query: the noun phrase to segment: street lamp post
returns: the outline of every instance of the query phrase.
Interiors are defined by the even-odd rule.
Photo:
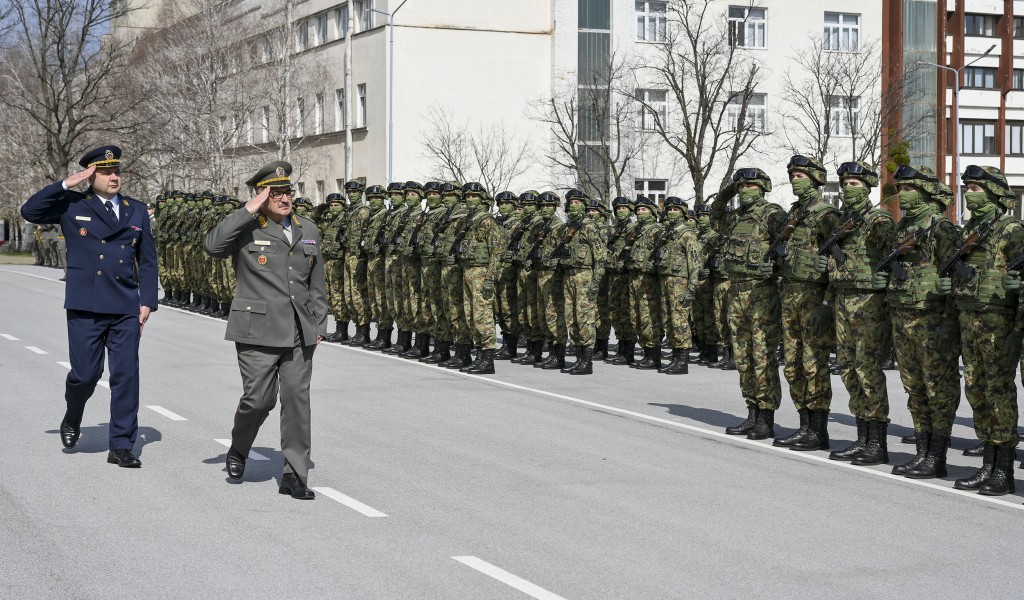
[[[371,8],[368,10],[388,17],[389,41],[388,66],[389,71],[388,80],[388,114],[387,137],[387,179],[390,184],[393,180],[393,119],[394,75],[394,16],[404,5],[409,0],[404,0],[390,13]]]
[[[972,61],[955,69],[945,65],[923,61],[917,61],[917,64],[928,65],[954,73],[956,80],[953,88],[954,102],[954,107],[956,114],[956,123],[957,139],[954,158],[953,170],[957,178],[957,220],[960,225],[964,222],[963,215],[964,210],[962,188],[962,181],[960,172],[962,132],[960,125],[961,114],[959,104],[959,92],[961,88],[961,70],[974,64],[987,56],[996,48],[996,44],[992,44],[983,54]]]

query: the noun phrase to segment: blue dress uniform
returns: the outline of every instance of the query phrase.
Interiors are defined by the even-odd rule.
[[[157,310],[157,256],[147,209],[144,203],[119,194],[110,199],[117,204],[116,218],[97,196],[66,189],[60,180],[35,193],[20,210],[26,221],[39,224],[60,224],[66,241],[68,261],[65,301],[71,369],[66,381],[67,413],[61,427],[64,446],[74,447],[85,406],[104,371],[104,348],[109,356],[111,401],[108,445],[112,451],[132,449],[136,441],[139,400],[139,376],[140,306]],[[111,168],[119,166],[120,150],[112,146],[105,146],[86,154],[80,163],[83,167]],[[65,427],[74,429],[74,436],[65,436]]]

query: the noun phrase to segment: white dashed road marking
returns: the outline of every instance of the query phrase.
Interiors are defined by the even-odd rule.
[[[333,489],[328,487],[313,487],[312,490],[336,501],[368,517],[375,518],[387,517],[387,515],[375,509]]]
[[[153,405],[147,405],[147,409],[148,408],[172,420],[177,421],[186,421],[187,419],[171,411],[159,406]]]
[[[48,354],[47,352],[37,347],[33,346],[25,346],[25,348],[37,354],[42,355]]]
[[[5,333],[1,334],[0,333],[0,337],[2,337],[8,340],[13,341],[18,341],[18,338],[12,335]]]
[[[58,361],[57,364],[69,370],[72,368],[69,362],[66,362]]]
[[[248,457],[249,460],[265,461],[270,459],[260,454],[250,450]],[[232,447],[231,446],[231,440],[227,439],[217,439],[213,440],[228,448]]]
[[[539,600],[566,600],[559,596],[521,578],[483,560],[474,556],[454,556],[453,559],[464,564],[509,586]]]

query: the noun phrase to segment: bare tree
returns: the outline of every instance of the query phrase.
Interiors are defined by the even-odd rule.
[[[458,122],[451,111],[435,104],[428,107],[425,117],[429,126],[422,136],[423,154],[430,162],[430,177],[440,180],[479,181],[493,194],[508,189],[529,167],[529,144],[518,140],[514,132],[509,132],[500,122],[471,128],[469,124]]]

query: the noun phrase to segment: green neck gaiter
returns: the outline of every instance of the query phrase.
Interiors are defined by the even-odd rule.
[[[447,195],[442,197],[442,204],[447,207],[452,207],[458,203],[458,197],[454,195]]]
[[[376,211],[384,206],[384,199],[379,197],[374,197],[369,199],[369,205],[372,211]]]
[[[763,196],[763,191],[759,188],[756,187],[752,188],[746,188],[739,191],[738,196],[740,205],[744,208],[751,206]]]
[[[481,204],[481,199],[477,196],[467,196],[465,199],[465,203],[470,210],[475,212],[479,208]]]
[[[578,204],[573,204],[566,209],[566,213],[568,218],[573,221],[577,221],[582,220],[585,212],[585,206]]]
[[[440,196],[436,195],[428,195],[426,201],[427,205],[430,209],[434,209],[440,206],[442,202]]]
[[[539,211],[541,216],[547,219],[555,215],[556,210],[556,206],[545,205],[540,207]]]
[[[361,203],[362,199],[362,193],[352,193],[347,195],[349,200],[351,204],[355,205]]]
[[[997,208],[995,204],[990,201],[988,193],[984,191],[978,192],[964,192],[964,198],[966,206],[971,212],[973,217],[987,217]]]
[[[672,223],[676,223],[682,220],[683,216],[683,211],[673,210],[671,211],[667,211],[665,217],[667,221]]]
[[[845,186],[842,190],[843,198],[843,209],[853,211],[862,211],[869,201],[870,189],[866,187]]]
[[[915,222],[932,213],[934,209],[923,198],[920,192],[915,189],[910,191],[903,191],[899,192],[899,202],[900,208],[904,211],[911,222]]]
[[[655,219],[655,215],[650,211],[637,211],[637,220],[641,223],[645,224],[653,222]]]
[[[514,205],[503,203],[498,206],[498,213],[505,217],[509,216],[513,213],[514,209]]]
[[[792,190],[795,195],[802,198],[810,191],[814,189],[813,180],[809,179],[797,179],[791,180]]]
[[[622,222],[628,221],[631,215],[631,211],[627,208],[620,208],[615,211],[615,217],[617,221]]]
[[[525,204],[522,209],[522,214],[524,218],[530,217],[536,213],[536,206],[533,204]]]

